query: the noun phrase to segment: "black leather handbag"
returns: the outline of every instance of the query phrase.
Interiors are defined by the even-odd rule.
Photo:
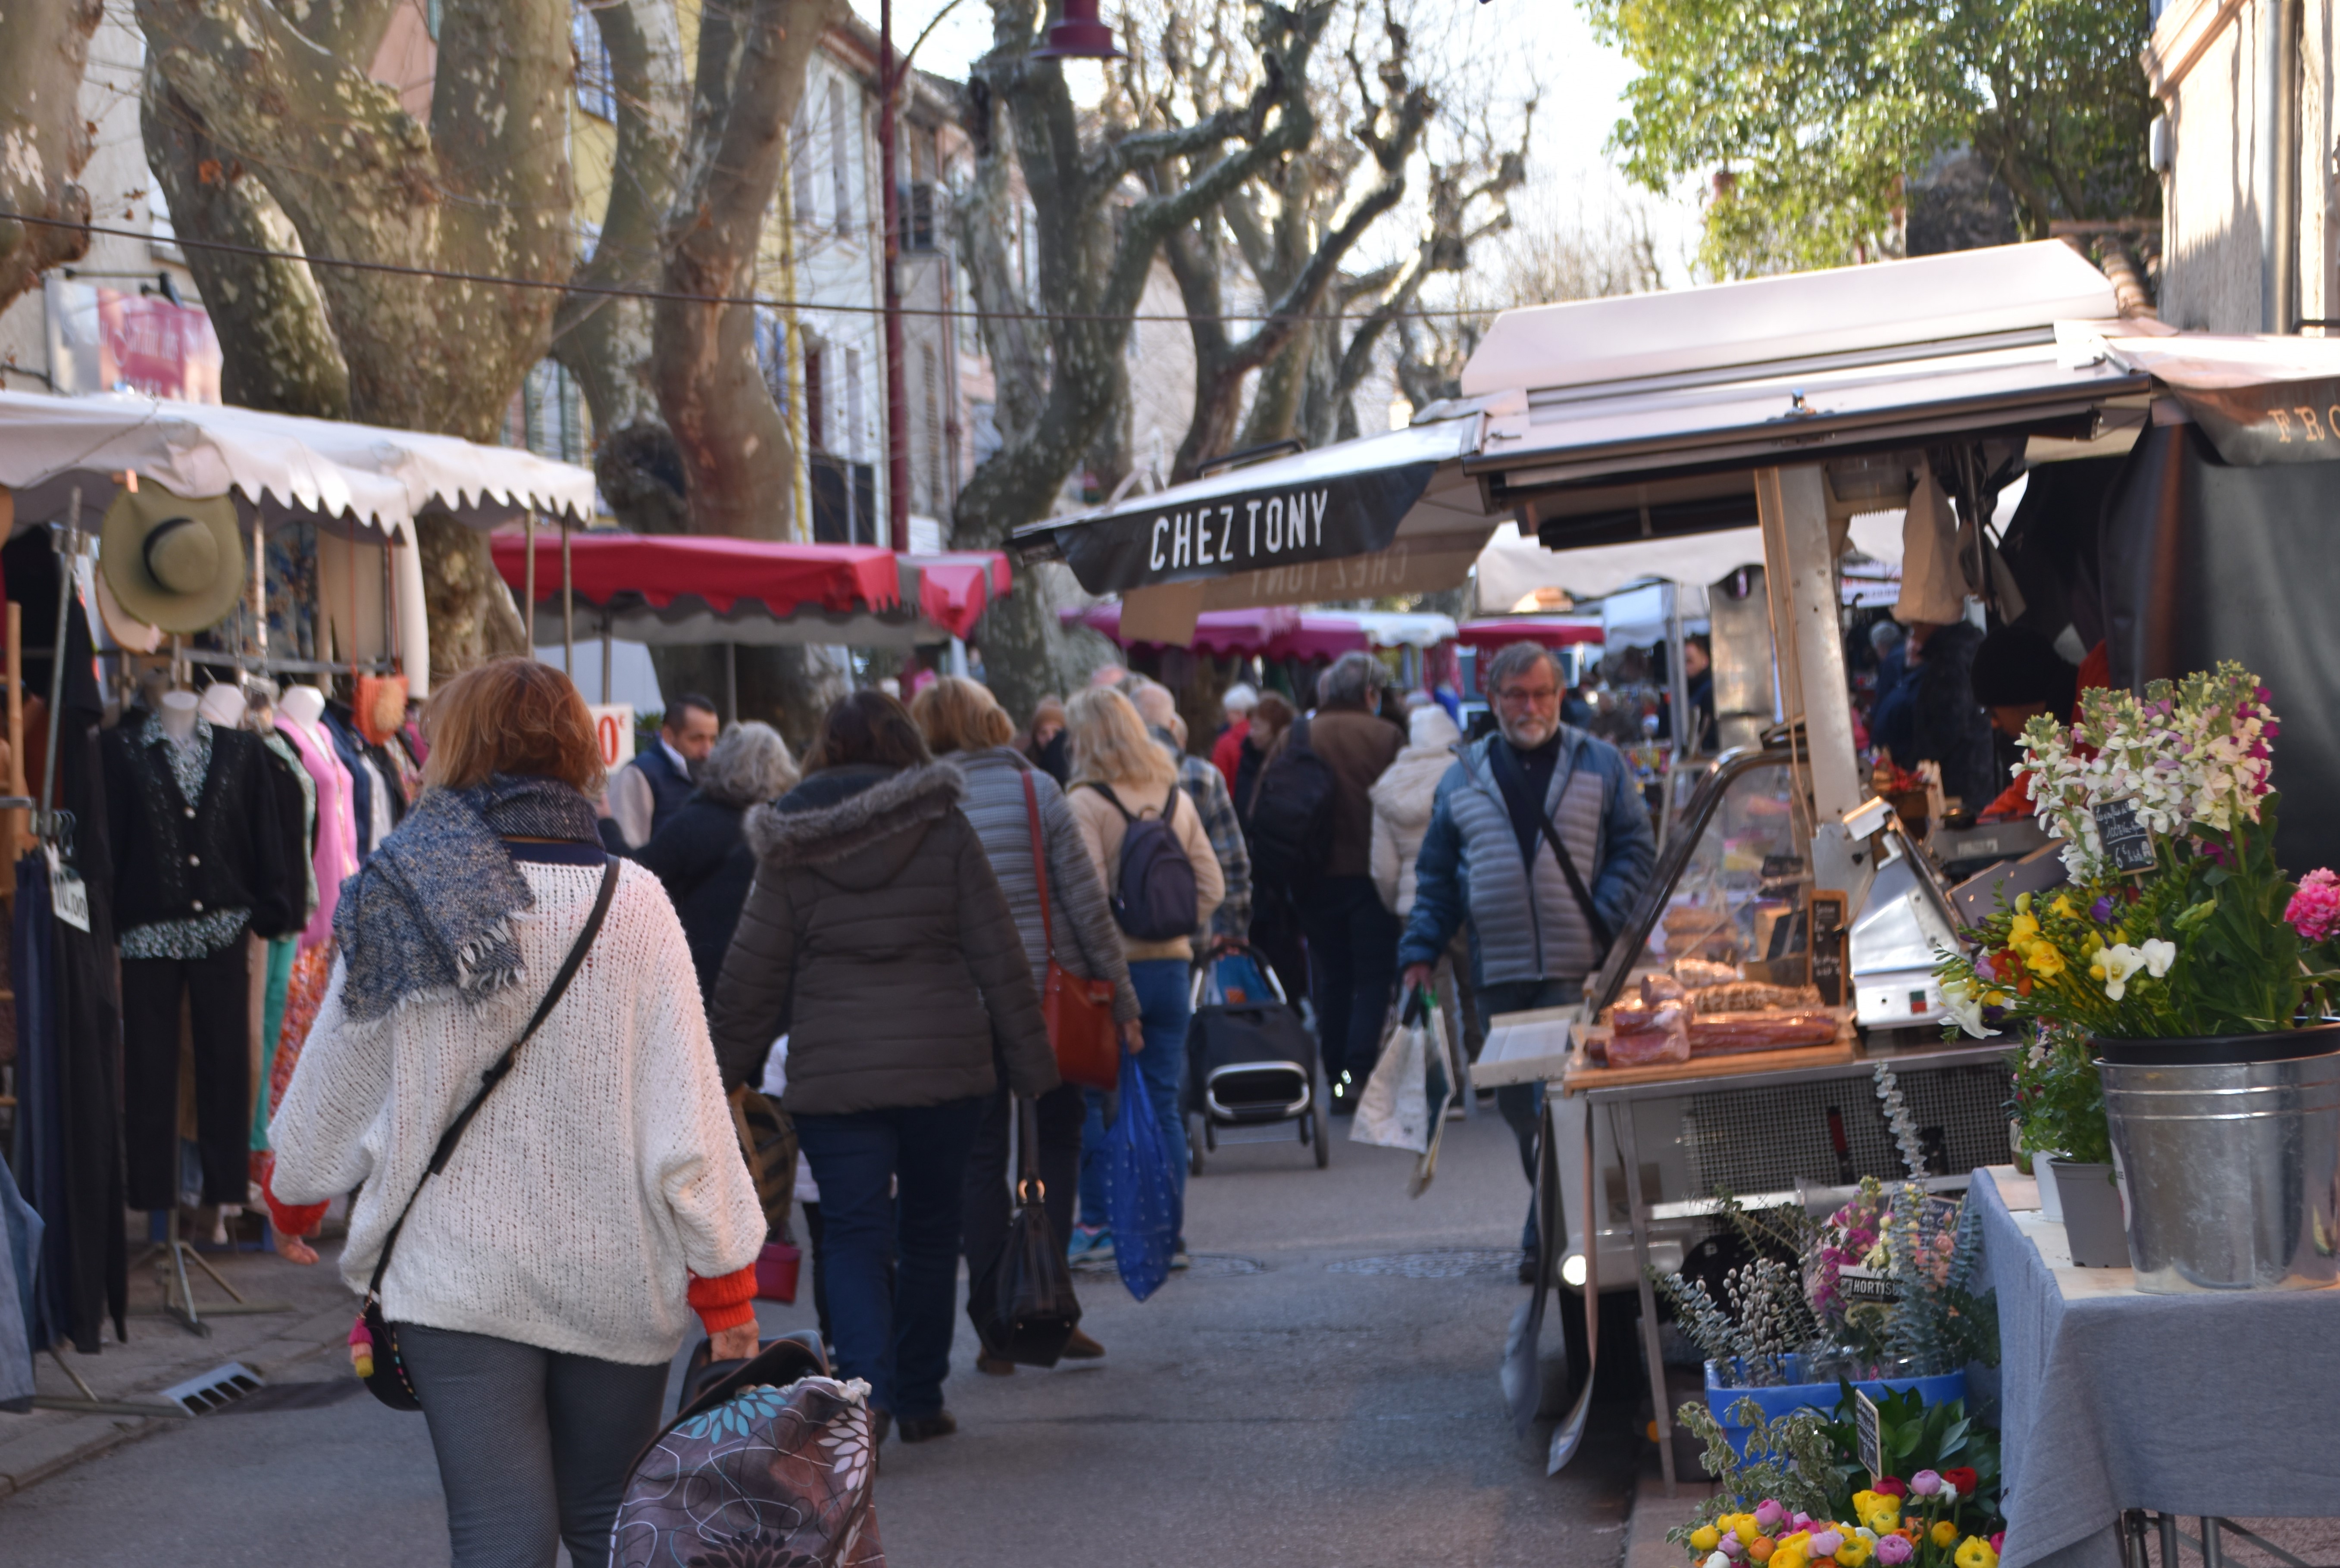
[[[1020,1156],[1016,1208],[1000,1250],[972,1285],[967,1314],[987,1350],[996,1356],[1018,1364],[1046,1367],[1056,1365],[1083,1315],[1073,1288],[1063,1240],[1055,1234],[1043,1203],[1044,1189],[1037,1172],[1036,1113],[1031,1102],[1017,1099]]]
[[[462,1134],[487,1097],[509,1073],[519,1049],[538,1031],[570,985],[604,922],[620,878],[619,862],[608,861],[596,902],[554,981],[521,1033],[481,1075],[481,1086],[441,1137],[425,1173],[386,1236],[350,1339],[355,1368],[370,1392],[383,1405],[403,1411],[420,1411],[422,1407],[399,1354],[395,1332],[382,1307],[381,1289],[397,1239],[424,1184],[446,1167]]]

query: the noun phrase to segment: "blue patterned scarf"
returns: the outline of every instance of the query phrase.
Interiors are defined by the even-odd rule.
[[[365,1023],[383,1017],[402,1001],[449,992],[474,1006],[524,977],[511,917],[534,906],[535,897],[502,841],[506,836],[599,842],[596,810],[577,790],[552,779],[497,774],[483,785],[461,791],[431,788],[342,889],[332,925],[345,967],[342,1004],[352,1021]]]

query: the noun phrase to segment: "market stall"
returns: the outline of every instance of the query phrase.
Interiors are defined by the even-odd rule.
[[[247,1299],[180,1238],[179,1212],[191,1197],[212,1215],[220,1246],[259,1243],[236,1217],[265,1169],[267,1107],[289,1073],[330,971],[332,906],[342,882],[402,814],[420,776],[406,703],[429,692],[429,636],[415,526],[427,514],[481,530],[525,515],[581,524],[593,507],[591,474],[519,451],[424,434],[120,395],[72,399],[0,394],[0,528],[12,638],[7,673],[13,778],[38,805],[27,825],[35,849],[15,863],[15,1130],[27,1198],[46,1220],[32,1344],[97,1352],[102,1321],[124,1311],[125,1206],[154,1213],[169,1309],[196,1333],[213,1315],[279,1309]],[[180,857],[199,912],[205,870],[180,839],[193,833],[236,862],[252,906],[189,916],[201,929],[161,939],[154,866]],[[208,738],[210,773],[181,813],[129,813],[147,725],[172,739]],[[196,670],[231,677],[263,671],[288,681],[273,713],[249,711],[240,677],[190,690]],[[177,1114],[183,1050],[191,1056],[196,1109],[189,1162]],[[192,1287],[206,1274],[226,1299],[198,1303]],[[105,722],[116,704],[136,733]]]

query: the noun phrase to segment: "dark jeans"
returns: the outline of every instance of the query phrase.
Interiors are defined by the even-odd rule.
[[[1003,1085],[985,1106],[969,1153],[966,1173],[962,1244],[971,1287],[1005,1244],[1013,1213],[1011,1135],[1015,1121],[1011,1092]],[[1037,1157],[1045,1208],[1059,1247],[1069,1239],[1080,1169],[1085,1105],[1080,1085],[1065,1083],[1036,1100]]]
[[[1477,992],[1482,1031],[1485,1031],[1492,1015],[1572,1005],[1582,1001],[1582,981],[1574,980],[1542,980],[1482,984]],[[1543,1085],[1537,1083],[1500,1086],[1495,1092],[1499,1110],[1514,1133],[1524,1173],[1532,1191],[1535,1185],[1535,1147],[1543,1100]],[[1536,1225],[1532,1196],[1522,1244],[1523,1249],[1532,1253],[1536,1245]]]
[[[840,1376],[868,1381],[871,1405],[907,1420],[940,1412],[954,1329],[954,1299],[968,1153],[986,1100],[977,1096],[928,1106],[891,1108],[836,1115],[797,1114],[794,1125],[821,1195],[821,1276],[836,1334],[833,1348]]]
[[[1183,959],[1134,960],[1128,966],[1138,1002],[1145,1049],[1135,1057],[1182,1199],[1188,1173],[1188,1144],[1181,1096],[1186,1078],[1186,1037],[1192,1016],[1191,970]],[[1086,1106],[1079,1189],[1082,1223],[1096,1228],[1109,1226],[1106,1095],[1096,1090],[1084,1090]],[[1183,1248],[1183,1234],[1175,1242]]]
[[[1375,1064],[1396,971],[1396,948],[1402,931],[1368,876],[1323,878],[1302,904],[1319,1040],[1328,1081],[1336,1082],[1344,1070],[1361,1088]]]
[[[247,1201],[250,1129],[250,972],[244,939],[241,934],[226,948],[201,960],[128,959],[122,962],[127,1196],[131,1207],[148,1210],[172,1208],[177,1201],[181,998],[185,993],[190,1004],[196,1119],[204,1202],[239,1204]]]
[[[577,1568],[603,1568],[610,1561],[611,1528],[633,1459],[659,1428],[669,1366],[617,1364],[483,1336],[402,1324],[396,1326],[399,1347],[422,1405],[444,1491],[454,1568],[551,1568],[564,1542]]]

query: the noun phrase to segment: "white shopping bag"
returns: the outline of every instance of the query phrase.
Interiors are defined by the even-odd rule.
[[[1429,1149],[1432,1125],[1425,1090],[1425,1058],[1428,1038],[1422,1010],[1411,999],[1388,1035],[1352,1119],[1351,1140],[1421,1153]]]

